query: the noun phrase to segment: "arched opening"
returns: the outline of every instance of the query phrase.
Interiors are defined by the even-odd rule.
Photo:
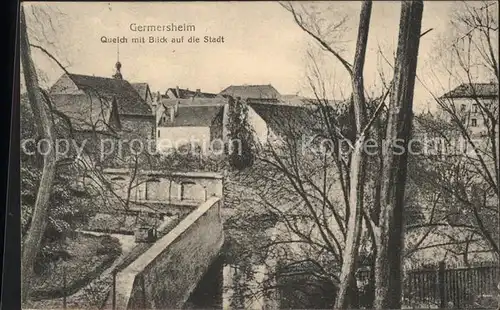
[[[111,189],[115,194],[122,198],[126,197],[127,190],[128,184],[127,180],[124,177],[120,176],[114,176],[116,177],[112,177],[110,181]]]
[[[206,199],[206,189],[201,185],[191,181],[183,181],[185,182],[181,182],[180,191],[180,200],[190,200],[205,201]]]
[[[145,182],[145,200],[157,200],[156,197],[157,188],[160,182],[161,182],[160,179],[153,177],[149,177]]]

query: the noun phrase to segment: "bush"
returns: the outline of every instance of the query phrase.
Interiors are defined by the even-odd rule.
[[[96,250],[96,255],[105,255],[118,256],[121,252],[121,246],[119,240],[110,236],[106,235],[107,236],[104,236],[100,243],[100,245]]]
[[[108,236],[98,236],[79,234],[76,238],[72,239],[68,238],[67,243],[62,252],[58,252],[60,256],[54,255],[51,259],[57,259],[57,261],[47,259],[50,263],[43,268],[39,274],[36,274],[33,280],[33,289],[30,296],[34,300],[59,298],[66,294],[67,296],[73,294],[89,283],[113,263],[121,253],[121,249],[119,241],[115,238]],[[66,284],[64,284],[64,278],[66,278]]]

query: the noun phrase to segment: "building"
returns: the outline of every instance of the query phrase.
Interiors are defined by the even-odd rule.
[[[152,92],[151,91],[148,83],[131,83],[131,84],[145,102],[153,109],[153,106],[156,98],[154,97]]]
[[[221,95],[226,96],[230,96],[234,98],[251,99],[272,99],[275,103],[279,100],[281,96],[279,92],[270,84],[266,85],[232,85],[220,92]]]
[[[201,89],[196,89],[196,91],[193,91],[188,89],[184,89],[180,88],[178,86],[174,88],[168,88],[165,94],[165,97],[169,99],[183,99],[204,98],[214,98],[218,96],[217,94],[202,92],[201,93]]]
[[[129,141],[137,139],[145,144],[155,139],[155,119],[151,107],[146,101],[150,93],[147,86],[143,98],[139,93],[128,81],[124,80],[120,71],[121,64],[116,62],[116,72],[112,78],[66,73],[61,76],[48,91],[54,106],[66,120],[70,121],[72,129],[77,131],[80,137],[93,137],[99,140],[104,136],[107,138],[111,137]]]
[[[222,117],[224,109],[228,102],[228,98],[218,94],[203,92],[199,89],[195,91],[176,87],[174,88],[168,88],[164,95],[157,96],[156,121],[157,128],[156,133],[157,149],[161,151],[166,151],[173,148],[178,149],[179,147],[193,144],[201,147],[206,151],[210,145],[215,139],[222,138]]]
[[[157,123],[156,141],[157,149],[164,152],[171,149],[179,149],[186,146],[198,146],[204,151],[208,151],[212,143],[219,142],[219,145],[213,145],[218,149],[223,147],[220,133],[222,126],[221,120],[225,105],[222,101],[220,104],[204,105],[186,105],[176,103],[175,105],[164,106],[163,112]]]
[[[177,148],[181,145],[190,144],[189,140],[199,145],[196,141],[201,141],[201,147],[207,150],[211,144],[225,142],[231,139],[228,128],[229,122],[229,106],[234,97],[225,93],[213,98],[193,97],[188,99],[183,92],[179,91],[179,98],[162,98],[157,111],[163,111],[157,114],[157,128],[156,137],[158,150],[166,150],[172,148]],[[244,98],[244,103],[248,106],[247,119],[254,136],[254,141],[260,146],[264,146],[273,141],[283,140],[287,137],[301,138],[300,135],[319,122],[312,122],[311,117],[315,109],[313,105],[305,106],[291,105],[274,98]],[[173,92],[174,88],[169,90]]]
[[[290,105],[282,103],[263,103],[259,100],[248,99],[247,103],[249,107],[248,118],[250,124],[256,136],[256,141],[263,146],[270,142],[276,143],[279,141],[290,138],[298,140],[304,138],[303,135],[312,134],[315,125],[320,124],[315,117],[315,110],[314,106],[304,106]]]
[[[481,106],[492,107],[488,109],[495,112],[495,116],[498,112],[498,82],[491,82],[489,83],[464,83],[440,97],[441,104],[448,107],[454,107],[456,114],[462,118],[465,125],[468,129],[473,137],[481,137],[487,135],[488,118],[483,116]],[[449,118],[449,113],[445,113]]]

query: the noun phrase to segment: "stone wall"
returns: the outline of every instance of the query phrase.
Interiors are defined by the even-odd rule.
[[[204,172],[185,172],[167,173],[160,171],[154,171],[146,170],[139,172],[132,187],[130,195],[130,200],[153,201],[160,201],[164,203],[170,203],[174,204],[180,201],[195,201],[202,202],[213,196],[223,197],[223,178],[220,174]],[[114,192],[122,198],[127,200],[127,192],[130,186],[129,170],[125,169],[105,169],[104,173],[112,185]]]
[[[171,231],[159,240],[149,249],[116,276],[116,309],[178,309],[183,306],[212,262],[216,259],[224,241],[223,226],[221,215],[221,200],[217,197],[212,197],[192,212]]]
[[[156,136],[155,134],[156,130],[155,119],[154,115],[129,115],[119,114],[120,122],[122,131],[120,136],[123,141],[123,145],[125,150],[130,149],[130,147],[136,148],[138,145],[129,145],[130,141],[135,140],[139,140],[143,143],[144,151],[149,150],[152,154],[156,148]]]

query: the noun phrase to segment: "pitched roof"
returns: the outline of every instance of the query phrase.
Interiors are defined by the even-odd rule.
[[[283,95],[280,97],[280,101],[290,105],[296,105],[300,106],[307,105],[326,105],[324,104],[335,105],[341,103],[342,103],[346,100],[342,100],[328,99],[323,98],[319,100],[316,98],[310,98],[302,96],[294,95]]]
[[[498,97],[498,83],[465,83],[460,85],[451,91],[443,95],[441,98],[472,98],[476,97],[483,98],[487,98]]]
[[[223,105],[227,103],[227,99],[222,97],[217,97],[213,98],[200,98],[188,99],[166,98],[162,98],[159,103],[165,107],[177,105],[178,102],[179,106],[191,106],[206,105],[210,106],[217,105]]]
[[[188,89],[176,88],[168,88],[166,92],[167,93],[170,91],[174,94],[175,98],[184,99],[188,99],[193,97],[202,98],[213,98],[217,97],[217,94],[209,93],[198,91],[193,91]],[[179,91],[179,95],[177,97],[177,90]]]
[[[149,87],[147,83],[131,83],[132,87],[138,92],[142,99],[146,100],[147,92],[147,91]]]
[[[168,109],[165,112],[165,121],[161,120],[157,126],[164,127],[183,127],[187,126],[194,127],[207,127],[211,125],[214,119],[222,110],[224,106],[216,105],[210,106],[179,106],[177,112],[178,112],[174,119],[174,123],[170,122]]]
[[[266,85],[232,85],[223,90],[220,94],[224,95],[228,95],[234,97],[238,97],[246,99],[249,98],[280,98],[279,92],[270,84]]]
[[[304,133],[309,130],[311,130],[317,122],[315,119],[315,110],[313,107],[301,106],[295,106],[283,104],[255,103],[248,103],[251,108],[259,115],[276,134],[284,136],[292,135],[292,136],[298,133]]]
[[[105,98],[108,100],[115,98],[117,102],[118,110],[119,114],[151,115],[152,115],[151,109],[140,95],[128,81],[119,79],[75,74],[68,74],[69,77],[79,89],[87,93],[97,94],[101,97]]]

